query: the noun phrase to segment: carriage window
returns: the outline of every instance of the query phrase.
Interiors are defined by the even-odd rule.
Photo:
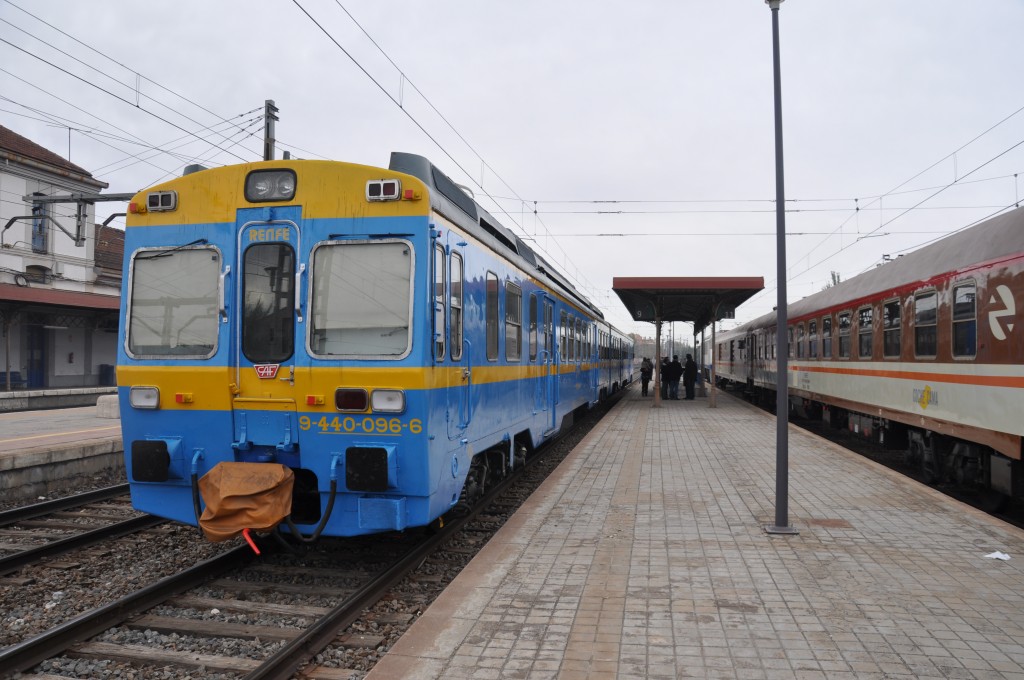
[[[901,317],[900,302],[898,299],[890,301],[884,303],[882,308],[883,314],[883,357],[898,358],[901,353]]]
[[[976,289],[974,281],[966,284],[955,286],[953,297],[954,302],[952,319],[953,323],[953,355],[957,357],[972,357],[976,355]]]
[[[804,324],[800,323],[796,329],[796,357],[800,359],[804,358],[805,350],[805,346],[804,342],[805,338],[805,333]]]
[[[539,325],[537,295],[531,295],[529,299],[528,329],[529,339],[529,361],[535,361],[538,353],[538,323]]]
[[[462,357],[463,337],[463,262],[462,256],[453,253],[451,257],[450,324],[451,342],[450,356],[454,361]]]
[[[243,267],[242,351],[246,358],[254,362],[281,362],[292,356],[294,348],[294,321],[295,317],[294,290],[295,274],[294,251],[290,245],[283,243],[269,243],[251,246],[245,251]]]
[[[849,358],[851,351],[851,312],[843,312],[838,315],[839,352],[839,358]]]
[[[413,278],[413,261],[411,245],[403,242],[376,242],[372,243],[335,243],[318,247],[314,253],[310,323],[310,343],[313,354],[329,356],[400,357],[409,353],[411,338],[410,328],[412,309],[411,283]]]
[[[915,354],[919,357],[935,357],[937,350],[937,295],[935,291],[916,295],[914,303],[915,345]]]
[[[567,322],[567,317],[566,312],[562,311],[560,314],[560,320],[558,332],[559,340],[559,355],[560,361],[565,361],[567,348],[566,345],[567,330],[566,326]]]
[[[822,359],[830,359],[832,356],[832,316],[827,316],[822,318]]]
[[[809,347],[808,358],[815,359],[818,355],[818,343],[817,320],[811,320],[808,324]]]
[[[505,338],[506,360],[511,361],[519,361],[521,357],[522,333],[522,292],[518,285],[507,282],[505,288]]]
[[[858,357],[871,359],[873,351],[873,308],[869,306],[858,310]]]
[[[576,337],[576,352],[575,356],[577,360],[582,360],[583,356],[582,351],[583,324],[581,319],[577,318],[575,323]]]
[[[445,254],[443,246],[437,245],[435,249],[434,266],[434,320],[435,358],[443,361],[445,352]]]
[[[217,345],[220,254],[210,247],[174,250],[139,251],[133,259],[130,297],[128,311],[128,351],[135,356],[210,356]]]
[[[486,323],[486,354],[488,360],[496,361],[498,357],[498,351],[499,341],[498,337],[499,311],[498,281],[497,275],[487,271],[486,280],[485,319]]]
[[[552,354],[554,350],[553,317],[553,303],[544,300],[544,319],[543,323],[544,343],[544,349],[547,354],[545,361],[553,361]]]

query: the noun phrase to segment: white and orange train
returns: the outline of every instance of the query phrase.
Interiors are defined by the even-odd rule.
[[[921,468],[927,479],[995,490],[1008,497],[1024,494],[1021,459],[1024,430],[1024,324],[1018,315],[1024,307],[1024,208],[1018,208],[964,230],[788,306],[789,408],[791,415],[826,419],[835,427],[845,427],[894,449],[905,449],[910,460]],[[714,352],[719,383],[740,386],[752,400],[769,405],[774,402],[776,379],[776,313],[772,312],[718,336]]]

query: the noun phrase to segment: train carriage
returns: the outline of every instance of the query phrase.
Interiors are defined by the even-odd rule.
[[[1020,495],[1024,486],[1021,465],[1024,401],[1024,329],[1019,312],[1024,306],[1024,209],[1017,208],[787,306],[790,411],[805,417],[822,418],[894,448],[904,449],[929,479],[995,490],[1006,496]],[[741,386],[754,400],[773,403],[776,380],[776,316],[773,312],[718,336],[716,346],[717,373],[723,381]]]
[[[135,508],[202,527],[210,539],[229,538],[245,528],[270,529],[284,523],[299,537],[356,535],[430,524],[460,502],[470,501],[583,410],[625,386],[631,380],[632,344],[547,262],[477,205],[471,196],[421,156],[394,153],[389,168],[323,161],[273,161],[200,170],[139,193],[130,205],[126,231],[125,286],[117,372],[128,476]]]

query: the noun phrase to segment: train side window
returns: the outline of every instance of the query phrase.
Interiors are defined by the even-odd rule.
[[[937,352],[937,294],[934,290],[930,292],[915,294],[914,307],[915,356],[920,357],[935,357]]]
[[[445,324],[445,312],[446,308],[445,283],[446,276],[445,265],[445,254],[444,247],[439,244],[435,246],[434,269],[434,326],[435,348],[435,358],[440,361],[444,359],[446,339]]]
[[[522,333],[522,292],[519,286],[510,282],[506,282],[505,291],[505,339],[506,361],[520,361],[521,357]]]
[[[803,323],[800,323],[796,328],[796,359],[803,359],[805,355],[805,327]]]
[[[838,316],[839,354],[839,358],[850,358],[851,352],[851,336],[852,316],[851,312],[840,312]]]
[[[462,358],[463,339],[463,260],[461,255],[453,253],[451,257],[450,324],[451,343],[450,356],[454,361]]]
[[[822,334],[822,359],[832,359],[832,316],[827,316],[822,318],[821,322]]]
[[[808,322],[808,329],[809,345],[808,358],[812,359],[816,359],[818,355],[818,337],[817,320],[812,320]]]
[[[498,280],[497,275],[491,272],[486,272],[486,292],[485,309],[486,331],[486,354],[488,360],[494,361],[498,360],[498,350],[499,342],[498,338],[499,312]]]
[[[565,311],[561,311],[560,314],[560,320],[558,333],[559,339],[559,353],[560,361],[565,361],[567,357],[567,327],[567,315]]]
[[[952,336],[954,357],[974,357],[976,353],[976,337],[977,333],[976,310],[976,285],[973,281],[955,286],[953,293],[953,312],[952,317],[953,331]]]
[[[582,319],[577,318],[575,323],[576,327],[576,360],[583,360],[582,346],[583,344],[583,324]]]
[[[872,358],[873,350],[873,308],[870,306],[858,309],[858,358],[867,359]]]
[[[882,308],[883,314],[883,357],[888,358],[899,358],[901,353],[901,316],[900,299],[885,301]]]
[[[529,328],[529,360],[534,362],[537,358],[538,350],[538,327],[541,321],[539,314],[537,296],[531,293],[529,300],[529,314],[528,318]]]
[[[791,326],[787,326],[787,352],[788,358],[793,359],[795,351],[794,334],[794,328]]]

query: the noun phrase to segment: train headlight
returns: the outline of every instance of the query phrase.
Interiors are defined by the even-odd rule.
[[[252,171],[247,177],[245,184],[245,199],[250,202],[265,202],[290,200],[294,197],[296,189],[296,176],[294,171],[286,169]]]
[[[405,398],[404,391],[400,390],[384,389],[373,390],[371,397],[371,407],[374,412],[393,413],[402,413],[405,409]]]
[[[130,388],[129,399],[130,404],[133,408],[144,409],[156,409],[159,407],[160,397],[159,388],[148,386],[135,386]]]

